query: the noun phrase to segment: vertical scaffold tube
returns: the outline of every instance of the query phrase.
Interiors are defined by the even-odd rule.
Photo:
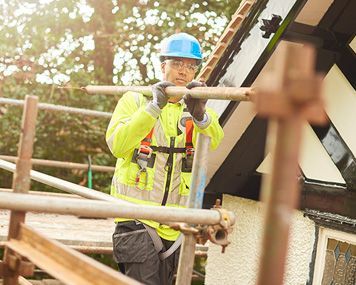
[[[198,136],[196,149],[193,166],[189,200],[188,201],[188,207],[190,208],[201,209],[202,207],[204,195],[204,191],[206,183],[207,171],[207,157],[210,144],[210,137],[200,134]],[[178,270],[177,274],[177,278],[176,285],[186,285],[191,284],[192,273],[193,269],[195,253],[196,239],[193,234],[185,234],[183,240],[181,247]]]
[[[16,170],[13,177],[13,183],[12,188],[15,193],[27,193],[30,187],[30,183],[31,159],[33,151],[33,146],[35,135],[35,131],[38,109],[38,97],[34,96],[26,96],[23,113],[21,127],[21,132],[18,153],[18,158],[16,166]],[[11,211],[8,236],[8,240],[17,238],[19,233],[19,225],[25,221],[25,212],[19,211]],[[8,274],[5,274],[4,279],[4,285],[17,285],[18,283],[19,274],[18,270],[6,270]],[[5,248],[4,263],[7,268],[10,262],[10,258],[12,254],[8,248]]]

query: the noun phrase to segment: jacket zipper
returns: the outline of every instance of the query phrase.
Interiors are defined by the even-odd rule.
[[[173,152],[175,141],[175,137],[171,137],[170,140],[170,145],[169,154],[165,168],[167,167],[167,177],[163,199],[161,205],[163,206],[166,204],[168,197],[171,180],[172,171],[173,167],[173,158],[174,152]]]

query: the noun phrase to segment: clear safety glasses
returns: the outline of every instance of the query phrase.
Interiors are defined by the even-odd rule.
[[[198,70],[199,66],[195,64],[187,64],[180,60],[171,59],[167,59],[166,62],[168,62],[171,67],[177,70],[179,70],[183,68],[183,67],[190,73],[194,73]]]

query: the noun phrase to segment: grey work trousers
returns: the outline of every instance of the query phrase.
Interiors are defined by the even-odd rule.
[[[170,256],[162,261],[159,259],[159,255],[155,248],[152,240],[142,223],[135,221],[130,221],[126,222],[121,222],[117,224],[113,237],[113,253],[114,259],[118,264],[121,272],[134,279],[145,284],[152,285],[171,285],[173,281],[173,276],[176,271],[178,264],[180,248],[179,248]],[[161,252],[166,251],[174,242],[162,239],[164,247]]]

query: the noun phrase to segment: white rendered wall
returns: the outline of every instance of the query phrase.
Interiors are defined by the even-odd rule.
[[[262,203],[246,199],[224,195],[223,198],[223,208],[234,211],[237,217],[237,223],[234,228],[234,232],[230,236],[231,243],[226,249],[225,253],[221,255],[221,247],[209,243],[208,259],[207,262],[205,284],[210,285],[222,284],[225,285],[251,285],[256,283],[258,268],[259,257],[261,252],[260,245],[262,234],[262,216],[263,214]],[[302,212],[296,211],[294,217],[291,233],[290,243],[284,284],[297,285],[305,285],[309,277],[309,264],[311,260],[315,237],[315,226],[314,222],[307,218],[303,217]]]

